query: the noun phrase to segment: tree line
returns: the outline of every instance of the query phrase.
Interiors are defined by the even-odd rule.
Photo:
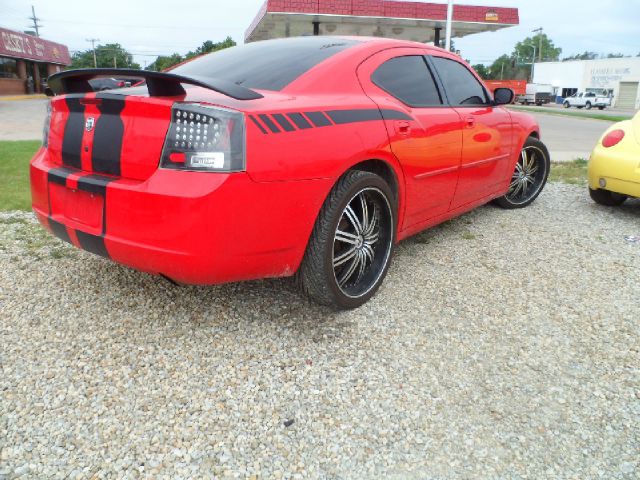
[[[517,43],[510,54],[504,54],[499,57],[489,66],[482,64],[472,65],[476,72],[485,80],[499,80],[504,79],[527,80],[531,78],[531,67],[535,52],[535,63],[547,61],[559,61],[562,48],[556,47],[553,41],[541,31],[536,36],[528,37]],[[591,60],[601,58],[621,58],[626,56],[620,53],[611,53],[604,55],[589,51],[565,57],[561,61],[582,60]]]
[[[531,65],[535,55],[535,62],[548,61],[558,61],[563,48],[556,47],[553,41],[544,33],[540,32],[517,43],[510,54],[504,54],[499,57],[489,66],[482,64],[473,65],[473,67],[483,79],[492,80],[506,79],[527,80],[531,75]],[[157,56],[153,62],[146,66],[146,70],[162,71],[180,63],[203,54],[217,51],[237,45],[231,37],[227,36],[223,41],[215,42],[208,40],[204,42],[200,46],[184,55],[178,53]],[[95,47],[95,62],[98,68],[125,68],[140,69],[140,64],[133,62],[133,55],[126,50],[118,43],[103,44]],[[75,52],[72,57],[72,63],[69,68],[94,68],[94,49]],[[625,56],[620,53],[611,53],[604,55],[589,51],[565,57],[561,61],[578,60],[590,60],[600,58],[620,58]]]
[[[140,69],[140,65],[133,60],[133,55],[118,43],[110,43],[95,46],[95,59],[93,49],[75,52],[72,56],[72,64],[68,67],[72,69],[83,68],[123,68]],[[215,42],[208,40],[202,43],[202,45],[184,55],[177,53],[165,56],[163,55],[157,56],[155,60],[146,67],[146,70],[158,71],[162,71],[180,63],[203,54],[210,53],[230,47],[235,46],[236,42],[229,36],[220,42]]]

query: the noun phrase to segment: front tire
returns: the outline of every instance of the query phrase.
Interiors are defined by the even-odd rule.
[[[589,188],[589,193],[592,200],[597,203],[604,206],[618,206],[625,202],[627,196],[606,190],[600,189],[593,189]]]
[[[509,189],[505,195],[494,200],[494,203],[503,208],[509,209],[522,208],[527,206],[533,202],[543,189],[548,177],[550,169],[550,157],[546,146],[539,140],[533,137],[529,137],[524,144],[519,158],[516,164],[514,172],[511,178]]]
[[[568,108],[566,109],[570,108],[570,103],[567,101],[566,100],[563,104],[564,108]]]
[[[380,176],[364,171],[350,170],[340,178],[329,194],[318,216],[301,265],[296,275],[298,283],[304,293],[318,303],[341,309],[355,308],[363,304],[375,294],[387,273],[395,243],[396,219],[396,205],[395,198],[389,186]]]

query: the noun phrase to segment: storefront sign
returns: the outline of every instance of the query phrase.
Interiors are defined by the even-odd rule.
[[[29,35],[5,29],[0,28],[0,56],[26,59],[44,62],[68,65],[71,63],[68,49],[66,46]]]
[[[496,23],[499,19],[499,16],[497,12],[490,10],[491,11],[487,11],[485,15],[485,21],[496,21]]]

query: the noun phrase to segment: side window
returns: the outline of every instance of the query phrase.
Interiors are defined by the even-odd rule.
[[[373,83],[409,106],[416,107],[438,106],[442,104],[441,98],[432,75],[423,57],[419,56],[403,56],[389,59],[376,69],[371,78]]]
[[[484,105],[489,103],[485,90],[482,86],[469,70],[465,66],[458,62],[450,59],[438,57],[431,57],[436,67],[438,73],[444,85],[450,104],[454,106],[467,105]]]

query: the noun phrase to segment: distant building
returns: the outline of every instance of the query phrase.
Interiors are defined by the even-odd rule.
[[[613,58],[590,60],[580,60],[561,62],[544,62],[535,64],[533,82],[543,84],[551,84],[554,88],[557,102],[577,92],[591,89],[599,91],[605,90],[613,94],[613,106],[619,108],[640,109],[640,57],[631,57],[629,58]]]
[[[6,29],[0,27],[0,95],[11,94],[37,93],[43,91],[43,83],[49,75],[59,71],[65,66],[70,65],[71,61],[68,48],[64,45],[26,34]]]

